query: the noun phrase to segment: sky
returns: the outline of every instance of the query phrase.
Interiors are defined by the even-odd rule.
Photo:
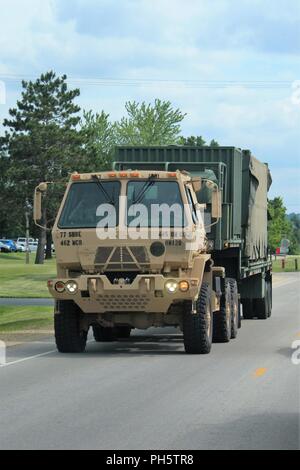
[[[270,198],[281,194],[289,212],[300,212],[300,139],[300,0],[25,0],[0,0],[0,123],[7,115],[8,109],[14,106],[21,93],[20,81],[24,78],[35,79],[43,72],[51,69],[60,74],[66,73],[71,87],[79,87],[82,93],[77,103],[84,109],[109,113],[113,121],[124,115],[124,103],[129,100],[152,102],[157,98],[167,100],[187,114],[182,126],[182,135],[202,135],[208,142],[214,138],[222,145],[229,145],[251,150],[256,157],[269,164],[273,178]]]

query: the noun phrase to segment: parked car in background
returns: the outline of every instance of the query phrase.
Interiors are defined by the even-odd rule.
[[[14,241],[9,239],[1,239],[0,242],[4,244],[9,247],[11,252],[17,252],[18,250]]]
[[[19,237],[16,242],[18,244],[23,245],[21,246],[26,246],[26,237]],[[32,238],[28,238],[28,242],[29,244],[34,242],[35,240]]]
[[[26,252],[26,250],[25,246],[22,245],[17,243],[16,241],[15,243],[17,250],[17,252]]]
[[[38,251],[37,250],[38,244],[38,240],[31,238],[29,238],[28,241],[29,247],[29,251],[34,252]],[[23,246],[26,250],[26,237],[19,237],[16,242],[17,244]]]
[[[9,246],[4,243],[0,241],[0,252],[3,253],[11,253],[11,250]]]

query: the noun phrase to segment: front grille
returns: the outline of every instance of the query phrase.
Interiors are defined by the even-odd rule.
[[[116,311],[120,312],[125,311],[144,311],[148,304],[150,300],[144,295],[125,295],[101,295],[97,296],[97,299],[100,303],[102,308],[106,311],[111,312]]]
[[[146,249],[142,246],[135,246],[131,247],[98,247],[95,258],[95,264],[98,269],[103,272],[106,271],[121,271],[125,270],[132,271],[143,271],[149,267],[149,257]]]
[[[111,252],[112,248],[110,247],[102,247],[97,249],[95,260],[95,264],[105,264]]]

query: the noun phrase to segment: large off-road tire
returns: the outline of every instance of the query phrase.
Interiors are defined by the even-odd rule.
[[[213,341],[219,343],[225,343],[229,342],[231,338],[232,318],[232,310],[233,312],[232,304],[232,300],[231,287],[229,279],[225,279],[225,291],[222,295],[220,303],[220,311],[214,312],[213,331]]]
[[[258,298],[254,299],[254,309],[255,315],[258,319],[263,320],[267,320],[269,317],[269,310],[267,294],[262,298]]]
[[[88,332],[80,328],[80,322],[82,313],[78,306],[72,300],[62,300],[57,302],[57,311],[60,312],[54,315],[54,325],[56,345],[59,352],[64,353],[80,353],[85,350]]]
[[[204,283],[201,288],[200,294],[196,303],[196,313],[192,313],[192,306],[191,302],[186,302],[185,309],[183,316],[183,332],[185,351],[189,354],[207,354],[211,351],[212,337],[213,319],[211,307],[211,291],[208,284]]]
[[[93,331],[93,335],[96,342],[112,342],[116,340],[115,328],[106,328],[100,325],[93,325],[92,327]]]
[[[235,339],[237,337],[240,321],[239,300],[237,283],[235,279],[234,279],[229,278],[228,281],[230,285],[231,294],[232,310],[231,331],[231,339]]]
[[[254,304],[253,299],[249,299],[247,298],[242,300],[243,314],[243,319],[253,319],[254,317]]]
[[[127,339],[130,337],[131,333],[131,327],[129,326],[116,326],[115,329],[115,333],[117,338],[120,339]]]
[[[254,299],[254,315],[259,319],[264,320],[268,319],[271,313],[271,296],[270,287],[270,283],[266,278],[265,283],[265,294],[263,298],[258,298]]]

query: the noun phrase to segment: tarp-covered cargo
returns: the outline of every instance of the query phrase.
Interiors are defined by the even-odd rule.
[[[245,256],[251,260],[255,260],[267,257],[268,241],[268,235],[267,228],[268,220],[267,193],[271,183],[270,173],[267,165],[262,163],[255,158],[248,152],[243,152],[243,182],[242,189],[244,201],[242,214],[243,218],[242,223],[245,229]]]

